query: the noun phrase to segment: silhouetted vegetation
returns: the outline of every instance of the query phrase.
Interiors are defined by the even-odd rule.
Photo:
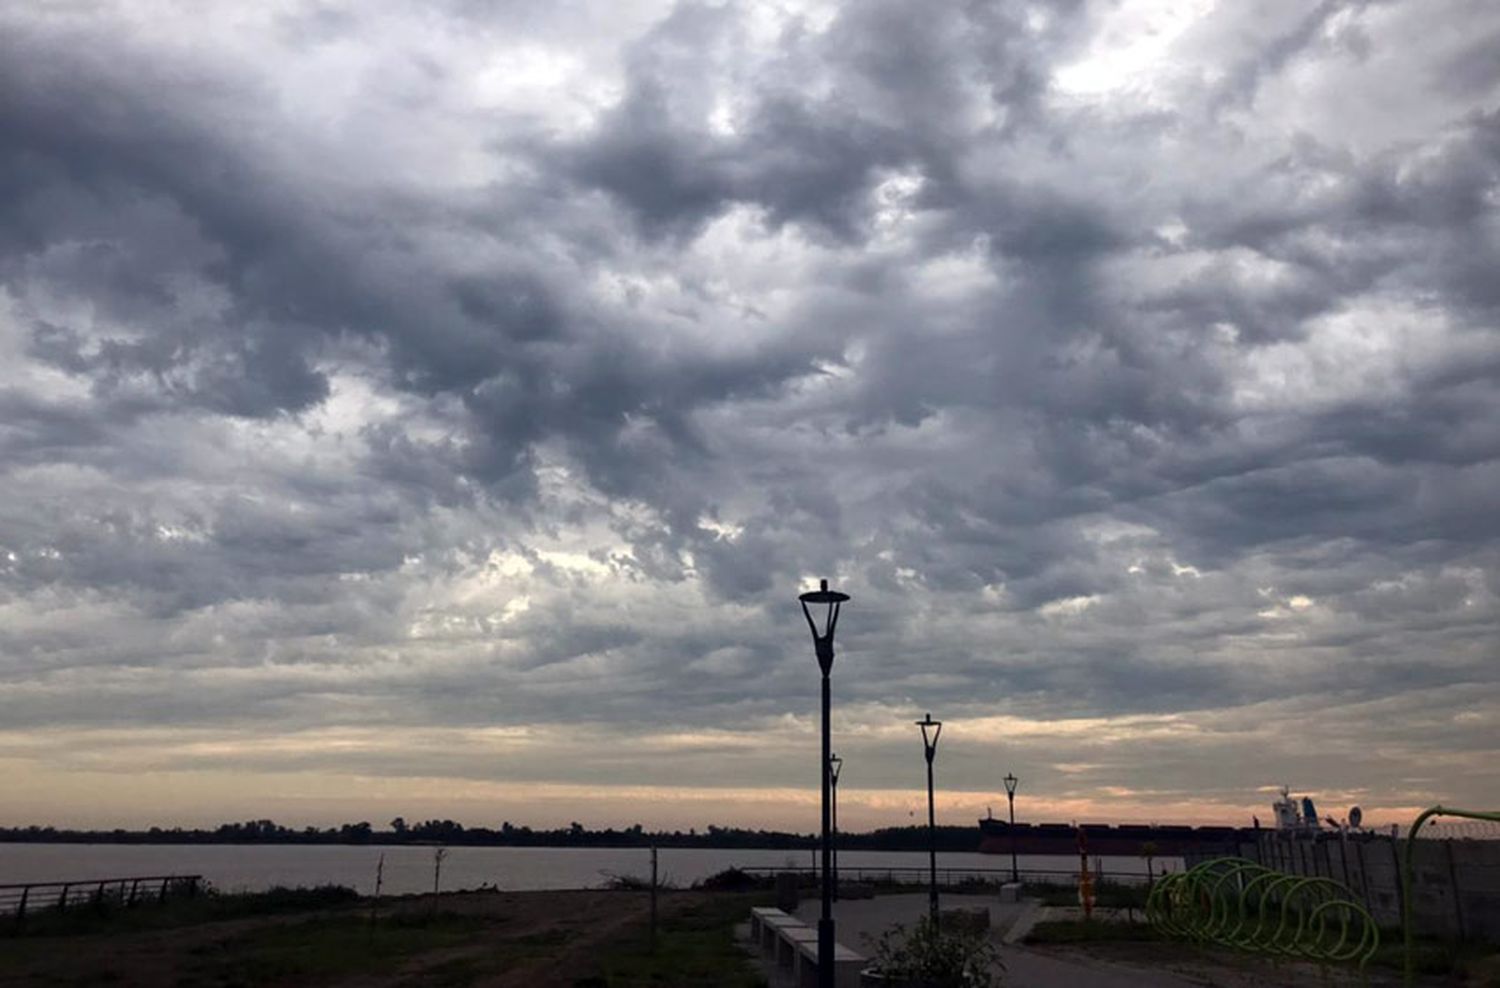
[[[759,877],[750,874],[738,868],[732,867],[716,873],[694,883],[693,888],[705,891],[726,892],[747,892],[774,887],[774,882],[769,876]]]
[[[455,846],[620,847],[692,847],[776,849],[809,849],[817,846],[817,835],[710,825],[704,830],[647,831],[639,823],[627,828],[592,830],[577,822],[556,829],[535,829],[504,822],[499,828],[467,827],[452,820],[431,820],[410,824],[398,816],[382,831],[365,821],[326,828],[290,828],[266,819],[223,824],[214,829],[152,828],[145,830],[71,830],[39,826],[0,828],[0,842],[33,843],[208,844],[433,844]],[[929,833],[924,825],[839,834],[840,848],[848,850],[927,850]],[[979,834],[974,827],[942,826],[937,828],[937,847],[944,851],[975,851]]]

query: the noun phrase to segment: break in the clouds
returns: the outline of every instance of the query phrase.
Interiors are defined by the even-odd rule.
[[[8,778],[4,821],[128,822],[275,813],[294,821],[448,810],[468,820],[750,822],[813,829],[816,668],[794,596],[821,575],[854,595],[840,628],[835,724],[849,825],[903,822],[923,776],[915,715],[947,720],[938,776],[955,823],[979,811],[1014,770],[1036,817],[1241,818],[1283,780],[1338,805],[1496,804],[1500,790],[1500,9],[1486,0],[899,3],[93,2],[0,6],[0,759]]]

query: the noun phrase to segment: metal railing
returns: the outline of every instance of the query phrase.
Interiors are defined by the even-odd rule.
[[[203,881],[201,875],[167,875],[96,879],[62,882],[43,882],[0,884],[0,916],[11,915],[17,928],[23,924],[27,915],[45,909],[61,911],[88,906],[101,907],[106,905],[133,906],[144,903],[165,901],[171,895],[195,895]]]
[[[839,880],[860,883],[872,882],[893,885],[928,885],[930,872],[927,867],[905,866],[841,866],[837,870]],[[937,873],[939,884],[948,887],[970,884],[1005,884],[1011,880],[1011,868],[939,867]],[[1022,883],[1053,885],[1070,885],[1078,883],[1079,869],[1047,869],[1023,868],[1018,870]],[[817,872],[807,867],[791,866],[751,866],[737,869],[747,874],[773,878],[780,874],[797,874],[815,880]],[[1136,885],[1147,885],[1149,876],[1135,872],[1114,872],[1091,868],[1090,873],[1094,881]]]

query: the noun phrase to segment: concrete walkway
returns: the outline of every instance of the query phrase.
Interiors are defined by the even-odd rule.
[[[1169,944],[1127,944],[1124,956],[1108,956],[1073,948],[1028,947],[1017,942],[1036,921],[1069,914],[1068,908],[1042,908],[1036,903],[1002,904],[993,897],[951,894],[940,898],[943,909],[986,909],[990,916],[990,931],[1006,969],[1002,982],[1004,988],[1399,988],[1400,973],[1383,969],[1363,975],[1351,969],[1324,969],[1314,964],[1231,954],[1219,956]],[[840,943],[867,956],[873,955],[873,940],[897,923],[911,929],[929,908],[925,892],[835,903],[836,936]],[[818,900],[804,901],[794,913],[805,923],[815,927],[820,909]],[[762,967],[772,988],[793,988],[787,975],[762,961]],[[1448,985],[1450,981],[1421,979],[1423,986]]]
[[[1147,985],[1157,988],[1203,988],[1205,981],[1179,978],[1158,969],[1092,959],[1075,960],[1052,957],[1006,941],[1008,931],[1027,927],[1036,910],[1034,903],[1001,904],[993,896],[944,895],[941,900],[942,909],[988,909],[992,937],[997,941],[1006,970],[1004,981],[1005,988],[1137,988]],[[873,954],[873,940],[897,923],[911,928],[929,910],[926,893],[877,896],[872,899],[840,901],[834,907],[837,941],[867,956]],[[820,911],[819,901],[804,901],[795,912],[805,923],[815,927]]]

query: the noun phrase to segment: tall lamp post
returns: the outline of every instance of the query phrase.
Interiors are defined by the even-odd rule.
[[[1014,798],[1019,779],[1009,772],[1003,780],[1006,788],[1009,806],[1009,828],[1012,863],[1012,883],[1019,883],[1016,850],[1015,820],[1014,807]]]
[[[820,762],[821,786],[821,852],[822,862],[821,915],[817,926],[818,946],[818,988],[834,988],[835,927],[832,911],[831,858],[832,851],[831,828],[831,754],[830,720],[831,704],[830,675],[834,657],[834,636],[842,603],[850,599],[849,595],[828,589],[828,580],[822,579],[819,590],[799,594],[799,600],[813,638],[816,657],[822,674],[821,727],[822,741]],[[823,629],[821,635],[808,604],[824,606]]]
[[[838,901],[838,861],[837,857],[838,845],[837,790],[843,759],[834,753],[829,756],[829,776],[831,792],[831,827],[833,839],[832,858],[833,900]]]
[[[924,720],[916,721],[922,732],[927,770],[930,875],[929,902],[930,916],[935,929],[939,922],[939,905],[936,868],[936,841],[933,772],[933,764],[938,740],[943,722],[932,720],[930,712],[925,715]]]

